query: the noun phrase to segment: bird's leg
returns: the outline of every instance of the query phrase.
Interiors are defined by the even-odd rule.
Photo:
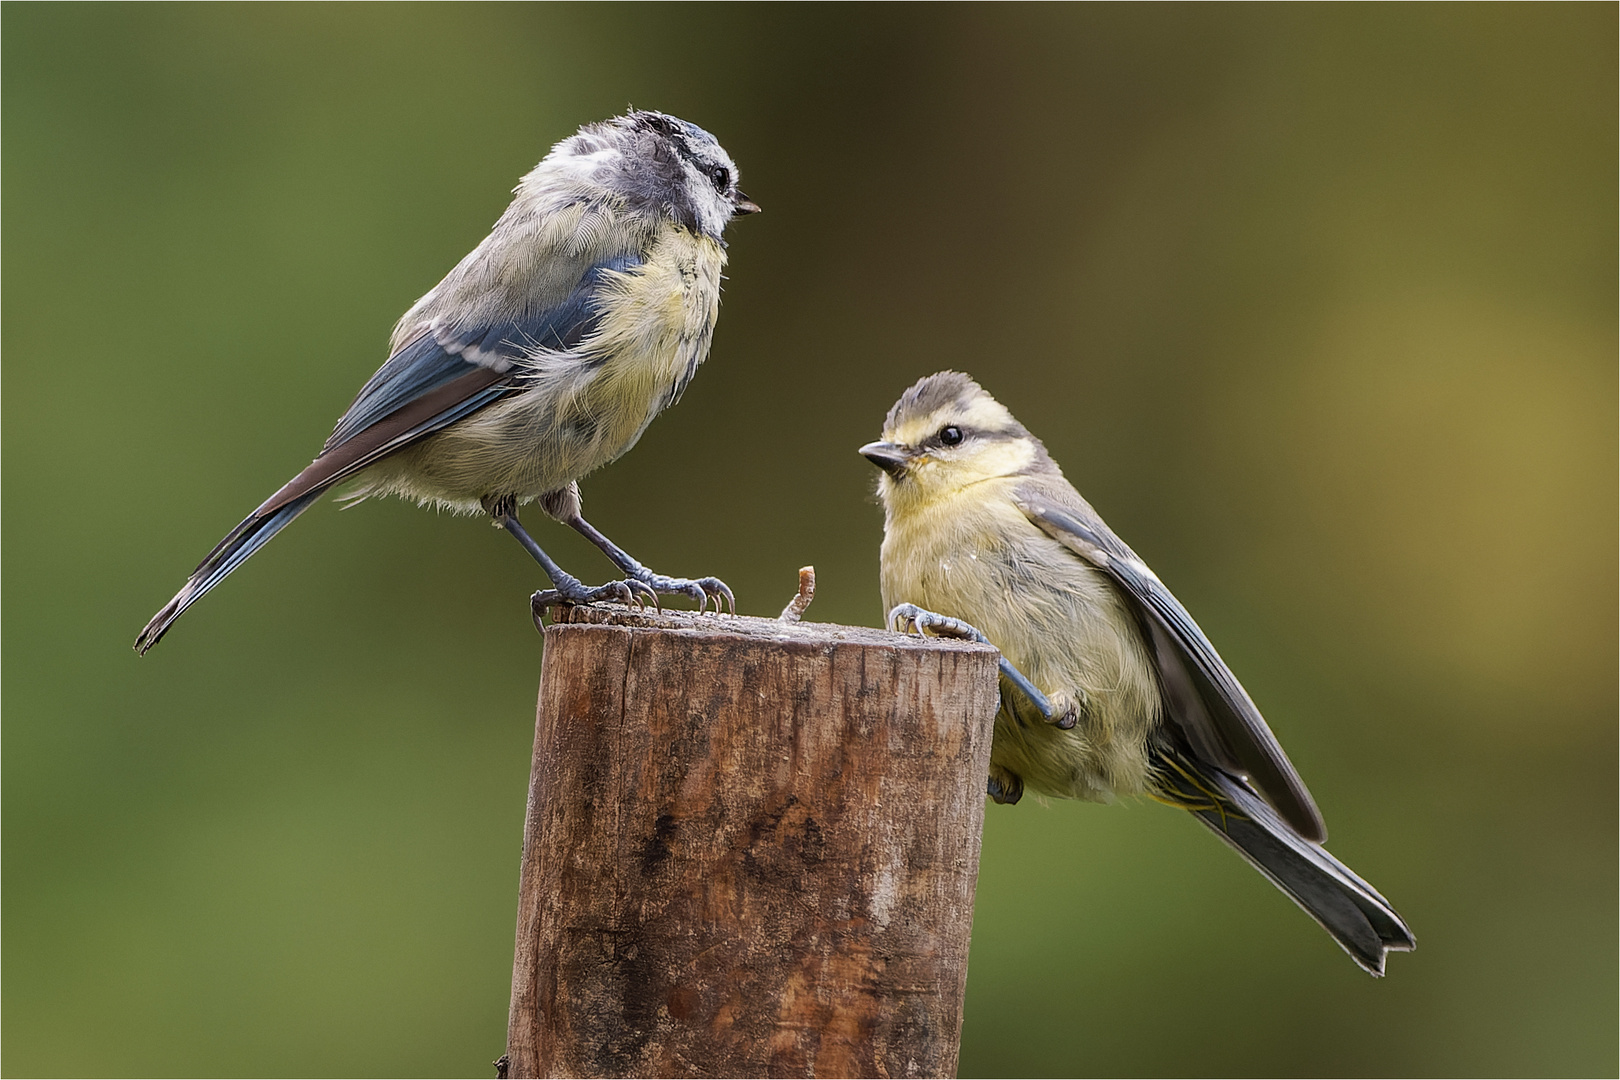
[[[908,625],[917,635],[930,634],[974,641],[996,647],[983,633],[964,621],[926,610],[914,604],[904,603],[897,606],[888,613],[888,624],[894,630],[905,632]],[[1077,711],[1073,705],[1060,710],[1021,672],[1004,656],[1000,656],[998,664],[1001,674],[1031,702],[1047,721],[1064,730],[1072,729],[1077,723]]]
[[[540,547],[520,524],[515,511],[515,501],[508,497],[485,500],[485,507],[499,526],[509,532],[540,565],[552,583],[553,589],[537,591],[531,600],[537,622],[546,608],[558,604],[583,604],[611,600],[643,607],[649,598],[656,604],[656,595],[644,584],[637,580],[615,581],[593,588],[586,585],[561,569]]]
[[[735,599],[731,589],[720,579],[713,577],[694,579],[672,577],[652,572],[615,544],[588,522],[577,510],[559,515],[559,520],[574,529],[596,546],[630,579],[645,587],[651,592],[687,596],[698,604],[698,611],[704,611],[709,601],[713,600],[716,613],[720,613],[722,598],[733,615],[736,610]]]

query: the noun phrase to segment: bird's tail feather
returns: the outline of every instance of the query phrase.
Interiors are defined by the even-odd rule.
[[[157,643],[181,614],[239,566],[245,560],[318,499],[325,489],[324,485],[267,512],[263,507],[234,528],[200,564],[179,592],[151,620],[137,638],[133,648],[143,655]]]
[[[1374,888],[1320,846],[1299,836],[1281,817],[1243,782],[1217,769],[1191,769],[1186,761],[1163,756],[1159,773],[1165,799],[1188,809],[1316,920],[1363,969],[1376,976],[1382,976],[1387,952],[1413,950],[1416,938],[1390,904]]]

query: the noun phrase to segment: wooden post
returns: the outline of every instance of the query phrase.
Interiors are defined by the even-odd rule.
[[[521,874],[507,1063],[510,1076],[950,1076],[956,1068],[997,679],[997,653],[985,646],[834,625],[598,608],[563,609],[547,628]]]

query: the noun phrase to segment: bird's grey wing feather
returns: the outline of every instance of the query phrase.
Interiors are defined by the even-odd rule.
[[[569,293],[557,301],[506,319],[459,322],[434,321],[409,340],[367,381],[336,426],[322,451],[327,452],[418,398],[481,367],[506,374],[539,349],[564,353],[580,343],[597,326],[596,294],[607,274],[627,271],[642,261],[638,255],[621,255],[589,266]]]
[[[595,298],[606,274],[628,270],[640,262],[639,255],[623,255],[591,265],[568,295],[550,307],[503,320],[429,325],[408,341],[370,378],[339,422],[316,460],[259,508],[258,515],[277,509],[312,490],[329,488],[392,453],[435,432],[521,388],[522,361],[542,350],[566,354],[598,328],[600,317]]]
[[[1136,554],[1099,519],[1072,490],[1056,495],[1036,485],[1026,485],[1016,496],[1020,508],[1036,526],[1112,579],[1138,611],[1151,640],[1168,700],[1167,713],[1194,751],[1211,763],[1245,776],[1300,836],[1319,843],[1327,838],[1324,822],[1310,794],[1252,700],[1188,612]]]

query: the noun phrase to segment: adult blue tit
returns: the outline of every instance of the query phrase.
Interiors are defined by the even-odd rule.
[[[660,112],[639,111],[581,128],[556,146],[514,189],[515,197],[484,240],[406,313],[394,328],[387,360],[364,385],[315,460],[230,532],[138,636],[134,648],[145,654],[181,614],[334,485],[353,480],[352,499],[392,494],[460,513],[488,513],[539,561],[553,587],[533,596],[537,613],[549,604],[614,600],[657,603],[657,594],[688,595],[699,607],[735,605],[730,589],[717,578],[673,578],[652,572],[591,526],[582,515],[577,480],[628,451],[657,414],[677,400],[710,350],[726,256],[721,234],[731,219],[760,209],[738,187],[738,168],[712,135],[690,123]],[[625,576],[593,588],[563,571],[522,528],[516,509],[531,502],[591,540]]]
[[[1364,970],[1381,976],[1387,951],[1414,948],[1412,932],[1382,896],[1324,849],[1325,823],[1308,791],[1253,702],[1185,608],[1076,491],[1036,437],[968,376],[948,371],[924,378],[905,392],[886,417],[882,439],[859,451],[882,470],[878,485],[885,513],[880,582],[892,625],[986,639],[1003,653],[1002,703],[995,718],[988,791],[995,802],[1016,803],[1025,788],[1050,796],[1098,801],[1139,794],[1189,810],[1317,921]]]

